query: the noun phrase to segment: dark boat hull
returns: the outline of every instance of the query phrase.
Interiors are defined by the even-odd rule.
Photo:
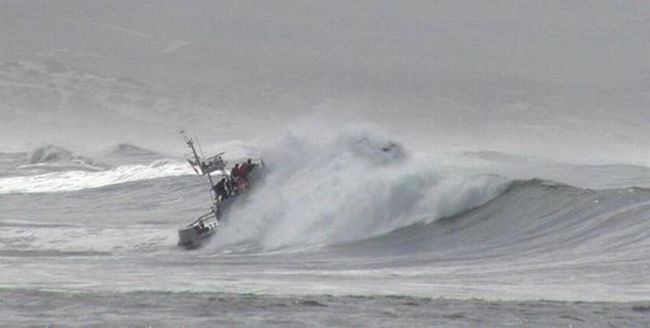
[[[204,217],[197,220],[184,228],[178,230],[178,238],[179,236],[178,246],[188,249],[195,249],[200,247],[204,241],[208,239],[214,235],[218,226],[216,218],[213,216],[208,217]]]

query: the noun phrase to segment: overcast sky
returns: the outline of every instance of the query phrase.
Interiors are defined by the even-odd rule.
[[[216,111],[225,107],[267,120],[275,116],[288,117],[319,110],[354,119],[367,119],[416,132],[421,140],[428,136],[427,130],[442,131],[432,135],[454,144],[466,143],[468,139],[494,138],[496,144],[526,133],[526,126],[537,125],[530,134],[544,136],[545,146],[522,145],[559,150],[551,136],[568,128],[575,128],[575,147],[591,143],[602,144],[616,133],[624,135],[617,141],[635,143],[633,152],[648,143],[641,141],[650,121],[650,5],[645,1],[209,1],[83,1],[0,1],[0,61],[55,60],[79,70],[103,76],[135,78],[167,93],[201,98]],[[477,126],[476,132],[452,132]],[[619,131],[626,125],[631,132]]]

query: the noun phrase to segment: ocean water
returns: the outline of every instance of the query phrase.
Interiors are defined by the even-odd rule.
[[[247,155],[264,158],[268,173],[251,193],[236,201],[215,236],[198,249],[190,251],[178,247],[176,231],[209,209],[208,185],[183,159],[123,143],[100,155],[84,156],[59,146],[38,147],[30,152],[0,153],[0,326],[125,326],[144,327],[267,326],[290,327],[319,326],[405,326],[646,327],[650,321],[650,254],[650,169],[641,166],[583,165],[527,160],[496,152],[440,154],[415,153],[399,140],[368,126],[353,125],[323,134],[304,129],[293,130],[268,143],[256,145],[224,144],[230,164]]]
[[[385,327],[650,327],[650,114],[650,2],[636,1],[253,1],[223,0],[89,1],[0,1],[0,327]],[[197,139],[205,156],[223,152],[230,165],[252,156],[266,162],[266,178],[232,204],[217,233],[199,249],[188,251],[177,246],[177,231],[210,209],[209,184],[185,162],[180,128]]]

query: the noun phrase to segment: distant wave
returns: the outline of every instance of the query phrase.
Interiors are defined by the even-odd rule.
[[[0,176],[21,176],[70,171],[103,171],[119,166],[140,164],[145,165],[168,158],[168,156],[132,144],[122,143],[101,152],[95,151],[93,156],[80,155],[65,147],[54,145],[46,145],[38,147],[29,152],[23,153],[0,153]]]
[[[46,173],[35,175],[0,178],[0,194],[17,193],[33,193],[70,191],[101,187],[135,181],[152,179],[164,177],[194,174],[190,167],[184,162],[177,161],[171,162],[160,160],[147,165],[138,164],[134,165],[125,165],[114,168],[101,171],[88,171],[76,170]]]
[[[108,164],[86,157],[75,154],[70,150],[60,146],[52,145],[46,145],[38,147],[27,153],[0,154],[3,158],[0,176],[18,176],[44,174],[50,172],[58,172],[75,170],[82,171],[101,171],[109,168]]]
[[[124,143],[115,145],[111,150],[111,153],[123,155],[128,156],[162,156],[161,154],[132,144]]]
[[[469,168],[504,175],[517,180],[525,180],[534,178],[558,181],[580,187],[596,189],[614,189],[634,186],[645,187],[650,187],[650,167],[626,164],[581,164],[558,162],[547,159],[503,153],[492,151],[475,151],[462,153],[457,162]]]
[[[39,147],[32,151],[29,157],[29,164],[49,163],[58,162],[69,161],[76,157],[72,156],[72,152],[62,147],[51,145],[46,145],[48,146]]]
[[[65,148],[54,145],[46,145],[34,149],[28,156],[29,160],[28,165],[66,165],[68,166],[73,165],[79,166],[81,168],[96,169],[105,169],[108,167],[102,163],[98,163],[91,159],[73,154],[73,152]]]
[[[105,151],[100,157],[102,161],[115,165],[134,164],[143,164],[148,163],[165,158],[165,155],[159,153],[154,151],[131,144],[126,143],[122,143],[114,146]]]

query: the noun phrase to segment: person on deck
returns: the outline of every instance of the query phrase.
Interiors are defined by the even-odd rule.
[[[252,163],[252,159],[248,158],[246,162],[246,169],[245,176],[248,177],[248,176],[252,171],[256,165],[257,164]]]
[[[226,179],[222,178],[213,188],[217,197],[219,201],[226,199],[228,196],[228,191],[226,188]]]
[[[240,164],[239,168],[240,176],[245,179],[246,179],[247,175],[249,171],[249,166],[248,162],[244,162]]]
[[[234,180],[232,176],[228,176],[225,184],[228,195],[233,195],[237,193],[234,183],[233,179]]]
[[[233,176],[237,178],[246,178],[247,172],[248,171],[246,162],[243,162],[245,163],[237,164],[234,169],[233,167],[232,174]]]

